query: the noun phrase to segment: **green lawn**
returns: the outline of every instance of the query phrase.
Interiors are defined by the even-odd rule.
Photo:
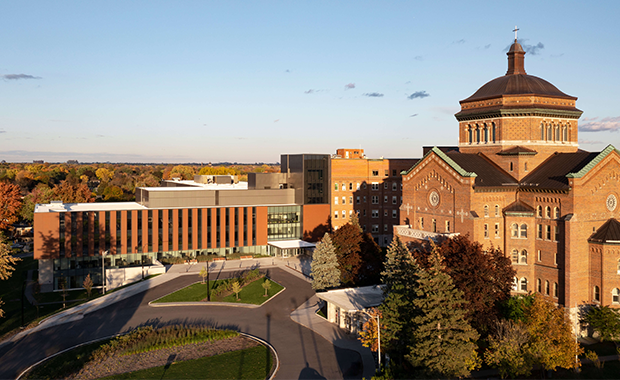
[[[270,351],[266,346],[259,346],[251,348],[183,362],[174,363],[167,365],[104,378],[105,379],[264,379],[269,375],[272,365],[272,359]]]
[[[207,298],[207,292],[208,288],[206,283],[204,284],[200,282],[193,284],[179,290],[154,301],[154,303],[181,302],[199,302]],[[224,280],[219,280],[215,281],[209,281],[209,289],[213,290],[214,286],[216,286],[224,282]]]
[[[260,305],[282,290],[282,286],[270,280],[271,286],[268,292],[268,296],[264,298],[265,291],[262,285],[265,279],[259,279],[242,288],[239,294],[239,300],[236,299],[236,295],[234,293],[222,299],[223,302],[242,303]]]
[[[553,373],[553,378],[564,379],[618,379],[620,375],[620,361],[613,361],[605,362],[603,368],[599,369],[596,368],[591,364],[582,365],[580,374],[570,370],[559,370]]]
[[[282,290],[282,286],[270,280],[271,286],[266,297],[263,296],[265,292],[262,286],[264,279],[261,278],[244,287],[239,294],[240,301],[236,300],[235,294],[230,295],[221,299],[217,299],[212,295],[211,300],[225,302],[253,304],[260,305]],[[199,282],[188,286],[173,293],[154,301],[156,303],[179,302],[199,302],[207,298],[207,283],[203,284]],[[224,282],[224,280],[210,281],[209,286],[211,290],[216,286]]]

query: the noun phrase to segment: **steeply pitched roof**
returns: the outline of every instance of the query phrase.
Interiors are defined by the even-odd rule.
[[[461,168],[468,172],[476,174],[475,185],[477,187],[496,187],[515,186],[518,184],[515,179],[501,169],[490,162],[481,155],[475,154],[469,154],[457,152],[448,152],[446,155]]]
[[[532,149],[525,147],[519,146],[516,146],[509,148],[501,151],[496,154],[500,155],[536,155],[538,152]]]
[[[520,186],[523,188],[538,188],[564,190],[569,189],[568,178],[574,173],[579,173],[595,159],[601,153],[592,153],[584,151],[579,151],[572,153],[556,153],[540,165],[532,172],[521,180]]]
[[[517,200],[509,205],[503,210],[505,214],[516,215],[524,215],[531,216],[535,213],[535,208],[520,200]]]
[[[611,218],[600,227],[588,240],[589,242],[605,244],[610,243],[620,244],[620,222],[613,218]]]

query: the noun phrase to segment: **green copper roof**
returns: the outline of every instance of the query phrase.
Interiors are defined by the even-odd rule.
[[[613,151],[620,153],[614,146],[610,144],[593,159],[579,171],[575,173],[570,173],[565,176],[568,178],[581,178],[586,175],[589,171],[606,157]]]
[[[436,146],[429,150],[426,155],[407,171],[400,172],[405,175],[409,173],[414,169],[421,163],[432,153],[434,153],[447,163],[448,165],[463,177],[477,177],[477,174],[474,172],[468,172],[455,162],[447,155]]]

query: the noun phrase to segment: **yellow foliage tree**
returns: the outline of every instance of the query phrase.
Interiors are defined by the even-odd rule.
[[[531,352],[534,353],[534,361],[546,370],[554,370],[558,367],[569,369],[578,367],[581,363],[575,358],[584,351],[576,341],[568,314],[562,306],[556,306],[554,302],[549,298],[535,292],[533,304],[527,308],[526,315],[525,326],[530,336],[530,342]]]
[[[376,308],[372,308],[367,311],[373,317],[367,319],[367,321],[363,324],[362,329],[359,334],[359,339],[364,347],[369,347],[373,352],[377,352],[378,348],[378,339],[377,332],[378,334],[377,323],[377,316],[379,316],[379,320],[381,320],[381,311]],[[382,327],[381,330],[385,330]]]

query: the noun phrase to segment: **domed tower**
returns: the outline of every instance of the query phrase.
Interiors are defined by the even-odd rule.
[[[527,74],[524,65],[525,52],[516,39],[507,54],[508,58],[508,69],[506,75],[489,81],[468,98],[460,101],[461,111],[455,115],[459,123],[459,148],[462,153],[482,153],[519,180],[555,152],[574,152],[578,150],[577,120],[583,112],[576,108],[577,98],[564,93],[552,84],[540,78]]]

